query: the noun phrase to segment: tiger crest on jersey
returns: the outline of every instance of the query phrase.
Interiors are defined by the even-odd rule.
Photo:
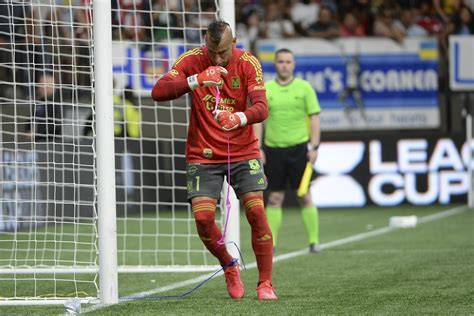
[[[238,76],[235,76],[231,77],[231,85],[232,89],[239,89],[240,87],[240,77]]]

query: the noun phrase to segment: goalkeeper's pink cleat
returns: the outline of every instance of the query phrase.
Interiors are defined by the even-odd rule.
[[[245,294],[245,289],[240,277],[239,264],[235,264],[232,266],[227,267],[224,271],[224,275],[226,280],[228,293],[232,299],[241,299]]]
[[[278,298],[276,295],[275,290],[272,285],[271,282],[267,280],[259,284],[256,290],[257,294],[257,298],[260,300],[277,300]]]

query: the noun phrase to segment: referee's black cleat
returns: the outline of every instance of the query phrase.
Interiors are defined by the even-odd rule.
[[[309,247],[309,252],[312,253],[319,253],[321,250],[320,246],[317,244],[310,244]]]

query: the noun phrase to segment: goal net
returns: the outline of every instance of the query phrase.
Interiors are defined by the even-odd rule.
[[[100,67],[94,63],[93,0],[5,0],[0,5],[0,292],[0,304],[43,304],[58,303],[72,297],[91,302],[100,296],[99,285],[97,181],[96,110],[94,72]],[[171,67],[175,59],[184,51],[202,44],[204,31],[209,22],[216,18],[219,7],[216,1],[172,0],[112,0],[112,45],[117,231],[117,259],[119,272],[200,271],[215,270],[217,262],[204,248],[196,232],[192,212],[186,198],[185,147],[190,101],[188,95],[172,102],[154,103],[150,97],[150,91],[155,81]],[[223,225],[222,212],[216,211],[216,220]]]

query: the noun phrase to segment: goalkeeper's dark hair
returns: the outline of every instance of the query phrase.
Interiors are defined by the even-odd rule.
[[[219,44],[222,38],[222,34],[223,34],[225,29],[227,28],[231,29],[230,25],[226,22],[223,20],[219,19],[212,22],[208,25],[207,32],[208,39],[215,44]]]

